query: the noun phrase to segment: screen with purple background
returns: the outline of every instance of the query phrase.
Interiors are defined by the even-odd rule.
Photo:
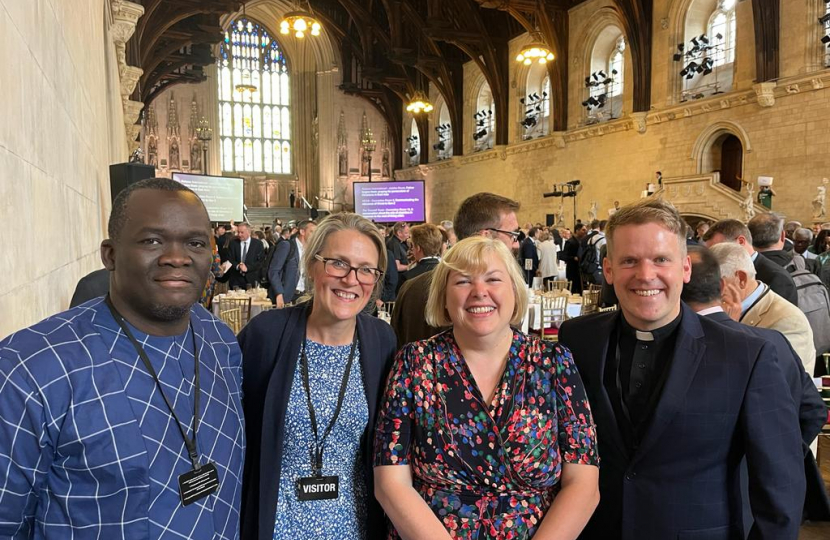
[[[412,222],[425,222],[425,210],[424,181],[401,181],[399,182],[355,182],[353,186],[354,192],[355,212],[370,220],[382,223],[389,223],[401,221]]]

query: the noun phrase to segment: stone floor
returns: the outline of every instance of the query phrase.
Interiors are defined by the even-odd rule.
[[[799,540],[830,540],[830,522],[822,523],[810,523],[803,525],[799,536]],[[830,437],[822,435],[819,439],[819,455],[821,470],[829,493],[830,491]]]

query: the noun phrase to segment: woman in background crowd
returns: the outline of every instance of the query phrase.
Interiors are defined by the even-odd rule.
[[[520,271],[504,243],[477,236],[462,240],[447,252],[433,274],[426,314],[428,324],[438,327],[452,325],[451,329],[424,341],[407,344],[398,354],[389,378],[379,414],[375,446],[376,496],[394,525],[389,538],[431,539],[480,539],[576,538],[598,504],[598,475],[595,430],[584,389],[569,351],[554,343],[540,341],[511,328],[520,323],[527,306],[527,293]]]
[[[243,353],[243,386],[247,436],[247,450],[243,483],[241,536],[245,540],[313,539],[356,540],[379,538],[383,533],[384,519],[375,499],[371,451],[377,406],[396,347],[396,339],[389,324],[360,312],[377,296],[387,261],[387,251],[375,225],[357,214],[332,214],[321,222],[305,248],[302,261],[313,290],[311,301],[294,307],[268,311],[252,319],[238,336]]]

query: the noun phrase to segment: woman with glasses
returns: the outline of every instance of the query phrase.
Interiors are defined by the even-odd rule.
[[[332,214],[322,221],[307,242],[302,259],[312,299],[295,307],[266,311],[251,320],[238,336],[243,353],[243,386],[247,441],[242,500],[241,537],[245,540],[355,539],[378,538],[383,535],[384,519],[373,494],[374,489],[371,451],[378,400],[396,349],[396,339],[389,324],[360,312],[377,297],[387,263],[387,252],[379,232],[371,222],[356,214]]]
[[[569,351],[557,344],[532,338],[510,327],[520,323],[528,301],[522,273],[504,242],[476,236],[463,239],[448,251],[433,272],[425,318],[431,326],[452,328],[425,340],[407,344],[397,356],[383,396],[375,442],[375,477],[377,497],[392,522],[389,539],[474,540],[576,539],[599,501],[595,430],[584,388]]]

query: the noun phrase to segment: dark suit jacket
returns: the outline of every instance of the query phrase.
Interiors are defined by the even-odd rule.
[[[293,301],[299,278],[299,251],[296,244],[297,239],[293,237],[288,240],[280,240],[273,249],[275,250],[267,271],[269,282],[269,297],[274,303],[278,294],[282,294],[285,303]]]
[[[792,272],[785,267],[793,263],[794,256],[798,254],[793,251],[779,250],[762,251],[759,253],[790,272]],[[804,258],[799,255],[804,260],[804,268],[817,275],[819,274],[820,268],[817,260]]]
[[[582,291],[579,267],[578,257],[581,255],[581,246],[580,242],[574,235],[566,241],[561,254],[560,260],[564,260],[566,264],[566,278],[572,282],[571,292],[578,293]]]
[[[774,292],[783,297],[796,306],[798,305],[798,298],[795,284],[789,273],[783,268],[758,252],[758,256],[754,259],[754,265],[756,272],[756,278],[769,286]]]
[[[805,456],[805,478],[807,485],[807,494],[805,504],[805,514],[811,519],[830,519],[830,502],[825,489],[823,480],[809,445],[820,432],[827,419],[827,409],[812,379],[806,372],[801,361],[785,337],[779,331],[745,325],[732,320],[724,311],[707,315],[709,319],[714,320],[731,328],[757,336],[770,342],[775,346],[778,361],[786,380],[795,404],[799,407],[799,420],[803,444],[802,448]],[[748,508],[747,500],[744,508]]]
[[[425,307],[428,299],[431,282],[432,272],[428,272],[407,281],[401,288],[397,297],[391,319],[391,325],[396,335],[399,348],[410,342],[426,339],[444,330],[444,328],[438,328],[428,325],[425,320]]]
[[[243,477],[241,516],[241,539],[246,540],[272,540],[281,471],[281,457],[287,408],[311,303],[306,303],[298,306],[265,312],[255,317],[243,329],[238,338],[243,354],[243,403],[246,422],[247,447]],[[367,523],[367,538],[371,540],[385,538],[385,522],[382,511],[373,494],[373,458],[374,424],[388,373],[396,351],[394,335],[388,323],[361,313],[357,318],[360,360],[370,421],[361,437],[365,480],[369,495]]]
[[[386,247],[387,255],[387,267],[383,277],[383,287],[381,291],[380,299],[384,302],[390,302],[395,301],[398,289],[398,283],[400,276],[394,261],[394,258],[390,250]]]
[[[228,270],[229,275],[228,282],[231,288],[236,287],[243,289],[248,285],[253,285],[259,281],[260,277],[260,270],[265,258],[265,251],[261,240],[251,236],[248,250],[244,261],[241,260],[241,243],[239,239],[236,239],[231,242],[229,252],[229,260],[233,266]],[[247,267],[247,271],[244,275],[236,267],[243,261]]]
[[[413,279],[418,276],[434,270],[440,261],[436,258],[432,258],[428,259],[423,259],[416,264],[416,265],[405,272],[399,274],[397,288],[400,289],[406,281]]]
[[[589,540],[733,540],[743,538],[740,486],[740,462],[745,455],[750,473],[750,497],[756,521],[748,538],[757,539],[796,540],[804,498],[803,454],[796,406],[788,391],[770,391],[787,385],[776,358],[773,345],[699,316],[682,304],[682,318],[678,329],[672,362],[664,386],[638,448],[630,449],[625,446],[604,379],[610,344],[622,312],[603,313],[571,319],[560,327],[559,342],[570,348],[587,391],[597,429],[600,458],[600,504],[580,538]]]
[[[109,282],[110,272],[105,268],[91,272],[79,280],[70,303],[70,308],[75,307],[87,301],[107,294],[109,290]]]
[[[532,278],[534,277],[539,266],[539,262],[538,251],[534,241],[528,237],[522,242],[520,250],[519,263],[522,270],[522,274],[527,282],[528,285],[532,285]],[[529,271],[526,267],[526,261],[531,260],[531,268]]]

